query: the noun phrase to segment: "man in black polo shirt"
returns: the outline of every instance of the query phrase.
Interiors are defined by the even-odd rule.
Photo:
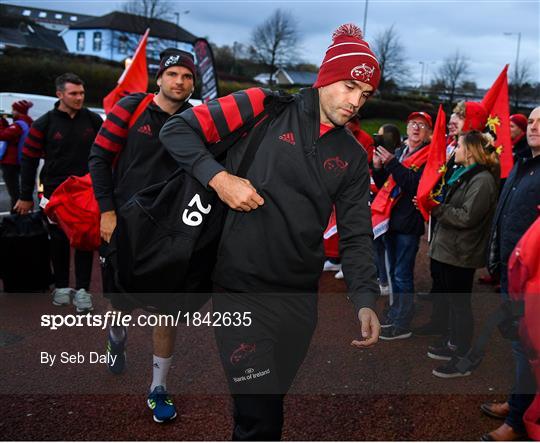
[[[85,94],[84,83],[76,74],[66,73],[56,79],[56,94],[59,99],[52,110],[43,115],[33,123],[23,148],[21,170],[21,189],[20,198],[13,209],[20,214],[27,214],[32,208],[36,173],[41,157],[46,161],[40,176],[44,186],[44,198],[48,199],[60,184],[71,175],[82,176],[88,172],[88,157],[92,143],[102,124],[102,120],[99,115],[83,107]],[[57,306],[68,305],[72,297],[78,313],[93,310],[91,295],[88,293],[91,277],[93,252],[75,250],[75,269],[76,281],[75,290],[69,286],[70,247],[68,239],[59,226],[50,223],[51,253],[55,279],[55,288],[53,292],[53,304]]]

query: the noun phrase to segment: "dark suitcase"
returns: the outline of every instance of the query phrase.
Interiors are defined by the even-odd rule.
[[[14,215],[9,215],[3,218],[0,227],[0,277],[3,281],[4,292],[43,292],[49,289],[52,278],[48,234],[41,213],[32,213],[24,216]]]

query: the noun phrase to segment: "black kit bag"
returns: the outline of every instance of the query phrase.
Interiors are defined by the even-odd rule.
[[[227,209],[214,192],[208,190],[193,177],[179,169],[165,181],[146,188],[136,194],[117,211],[117,224],[108,249],[110,262],[114,269],[116,285],[134,308],[138,307],[154,312],[195,311],[201,308],[209,298],[211,287],[210,277],[215,263],[217,249]],[[265,112],[250,121],[222,141],[208,148],[218,160],[247,133],[247,148],[237,173],[238,176],[245,176],[270,123],[292,100],[292,95],[269,96],[265,105]],[[188,295],[203,291],[206,295]],[[257,124],[257,129],[247,132]]]
[[[5,292],[43,292],[48,290],[52,280],[48,234],[40,211],[25,215],[9,215],[3,218],[0,227],[0,274]]]

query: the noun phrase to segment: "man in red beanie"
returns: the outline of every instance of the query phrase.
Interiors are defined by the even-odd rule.
[[[96,198],[101,211],[100,231],[105,245],[109,243],[117,224],[116,211],[140,190],[165,180],[176,170],[176,163],[160,142],[158,135],[161,128],[170,116],[191,108],[189,99],[195,88],[196,70],[192,54],[173,48],[163,50],[156,80],[160,92],[150,97],[142,93],[133,94],[121,99],[110,111],[92,146],[89,159],[89,168]],[[157,325],[153,330],[153,349],[152,376],[147,403],[152,412],[154,421],[158,423],[168,422],[177,416],[176,409],[167,391],[167,378],[172,361],[177,327],[172,325]],[[114,309],[128,313],[136,308],[115,285],[114,271],[109,264],[106,245],[101,252],[103,291]],[[109,371],[119,375],[124,371],[126,362],[127,328],[123,326],[111,326],[107,346]],[[136,113],[141,113],[134,122],[129,123]]]
[[[528,145],[526,137],[527,125],[527,117],[522,114],[514,114],[510,116],[510,126],[511,140],[513,149],[513,153],[514,161],[518,158],[531,158],[531,150]]]
[[[3,176],[11,201],[10,210],[14,207],[20,195],[20,160],[23,144],[30,127],[33,121],[28,115],[28,110],[33,106],[32,102],[25,100],[21,100],[12,103],[12,111],[13,123],[6,127],[0,128],[0,143],[5,143],[4,149],[0,149],[0,165],[2,170]]]
[[[373,255],[367,155],[344,125],[356,114],[378,86],[381,67],[356,25],[342,25],[336,31],[322,63],[314,87],[303,89],[297,94],[285,97],[269,90],[254,88],[217,99],[170,118],[161,131],[160,138],[167,149],[183,168],[203,184],[217,193],[218,197],[230,207],[223,230],[213,280],[221,290],[213,299],[214,315],[236,315],[244,319],[239,325],[214,328],[222,363],[234,402],[234,440],[280,440],[283,423],[283,401],[308,350],[317,321],[317,292],[324,261],[323,234],[334,204],[337,216],[343,271],[355,312],[361,324],[361,338],[350,343],[360,349],[376,343],[380,326],[374,310],[378,289]],[[206,147],[273,109],[274,104],[281,104],[282,111],[270,114],[268,122],[255,127],[229,151],[225,167],[214,159]],[[252,136],[262,138],[243,178],[236,175]]]

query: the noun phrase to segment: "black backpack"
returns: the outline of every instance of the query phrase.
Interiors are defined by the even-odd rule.
[[[186,302],[194,310],[201,308],[210,296],[194,298],[171,296],[178,293],[211,292],[211,274],[215,263],[218,243],[227,209],[214,192],[207,189],[185,171],[179,169],[163,182],[153,185],[138,192],[117,211],[117,225],[109,246],[109,258],[114,269],[116,285],[136,307],[141,307],[151,311],[173,311],[181,308],[186,309]],[[268,96],[265,101],[265,111],[228,136],[224,140],[208,148],[217,160],[223,160],[227,150],[232,147],[246,134],[247,149],[236,175],[245,176],[270,123],[294,98],[289,95]]]
[[[0,224],[0,277],[3,281],[4,292],[44,292],[48,290],[52,280],[48,235],[41,212],[35,212],[27,215],[11,215],[5,216]]]

